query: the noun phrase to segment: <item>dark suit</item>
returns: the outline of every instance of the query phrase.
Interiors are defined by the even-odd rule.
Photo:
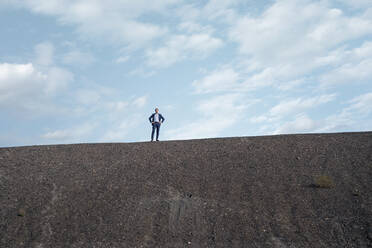
[[[156,130],[156,140],[158,141],[159,134],[160,130],[160,126],[163,121],[164,123],[165,118],[159,113],[158,112],[159,118],[159,122],[155,122],[154,117],[156,113],[153,113],[149,118],[150,123],[152,123],[152,130],[151,137],[151,141],[153,141],[153,138],[155,130]]]

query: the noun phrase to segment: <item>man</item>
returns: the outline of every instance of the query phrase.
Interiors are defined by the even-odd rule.
[[[156,131],[156,141],[159,141],[158,136],[159,138],[160,124],[164,122],[165,118],[159,113],[159,109],[157,108],[156,107],[155,112],[149,118],[150,123],[152,123],[152,127],[151,142],[153,141],[154,135],[155,129]]]

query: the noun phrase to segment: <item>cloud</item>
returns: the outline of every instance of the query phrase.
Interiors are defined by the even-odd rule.
[[[275,134],[289,133],[310,132],[329,132],[352,131],[369,131],[372,123],[371,116],[372,110],[370,106],[372,106],[372,91],[358,96],[348,101],[348,105],[334,114],[315,120],[303,113],[297,114],[293,120],[278,123],[278,127],[271,133]]]
[[[212,26],[208,25],[204,26],[199,23],[195,21],[186,20],[184,21],[180,21],[182,22],[178,25],[178,29],[182,31],[186,31],[188,33],[203,33],[212,34],[215,30]]]
[[[236,24],[231,26],[229,33],[230,40],[238,44],[241,56],[248,56],[247,60],[255,64],[246,74],[246,89],[254,90],[258,88],[270,86],[277,86],[281,89],[287,89],[286,82],[306,82],[302,80],[311,74],[317,80],[322,68],[325,74],[335,66],[343,64],[345,58],[349,58],[347,53],[354,53],[356,59],[351,66],[358,65],[358,69],[350,68],[346,65],[327,77],[320,79],[330,81],[337,80],[345,75],[351,75],[351,79],[361,71],[366,75],[362,79],[370,79],[365,70],[369,65],[369,61],[361,61],[361,51],[358,58],[357,51],[344,49],[347,44],[372,34],[372,18],[360,13],[346,14],[341,9],[335,8],[327,1],[316,1],[285,0],[277,1],[258,16],[245,15],[237,19]],[[369,44],[365,43],[360,49],[369,49]],[[250,67],[250,63],[246,65]]]
[[[115,61],[117,64],[118,62],[118,64],[127,62],[130,58],[130,56],[120,56],[122,57],[118,57]]]
[[[77,50],[73,50],[64,55],[62,59],[63,63],[65,64],[83,67],[86,66],[90,65],[96,61],[95,57],[90,53]]]
[[[208,75],[201,79],[193,81],[192,85],[196,93],[203,93],[236,92],[247,92],[270,86],[276,89],[283,91],[290,90],[305,83],[303,76],[299,69],[291,65],[279,65],[265,68],[259,72],[250,73],[251,69],[247,74],[244,67],[242,70],[241,66],[233,65],[225,65],[207,74]]]
[[[49,66],[53,64],[54,62],[54,47],[52,43],[48,42],[38,44],[35,48],[35,50],[36,58],[35,63],[43,66]]]
[[[355,112],[355,111],[360,115],[365,117],[372,113],[372,107],[371,109],[372,103],[372,92],[368,93],[366,93],[357,97],[356,97],[350,101],[351,105],[344,111],[351,112]]]
[[[287,115],[297,113],[307,109],[314,108],[322,104],[324,104],[334,100],[336,95],[332,94],[330,95],[323,95],[310,98],[297,98],[297,99],[281,101],[280,103],[270,109],[269,114],[274,117],[277,117],[282,118]]]
[[[73,101],[77,104],[76,112],[80,115],[85,116],[85,115],[89,116],[90,115],[101,111],[114,118],[115,114],[122,114],[122,113],[130,103],[130,100],[123,100],[120,90],[109,87],[104,86],[91,83],[88,85],[82,86],[75,91]]]
[[[335,0],[338,2],[348,5],[350,7],[355,8],[353,9],[366,8],[371,7],[371,3],[370,0],[355,0],[351,1],[347,0]]]
[[[147,96],[143,96],[136,98],[133,102],[133,103],[136,107],[140,108],[146,105],[147,101]]]
[[[305,129],[299,127],[303,127],[307,126],[303,123],[310,123],[314,124],[316,122],[310,122],[310,119],[304,111],[308,111],[316,108],[322,105],[326,104],[335,100],[337,94],[324,94],[326,95],[315,96],[306,98],[302,97],[291,99],[282,100],[277,104],[269,109],[268,113],[266,114],[251,117],[249,120],[250,122],[255,124],[262,123],[271,123],[269,124],[277,123],[280,127],[273,133],[290,132],[289,126],[293,125],[293,131],[305,131]],[[293,116],[297,116],[295,120],[284,124],[280,124],[285,120]],[[294,127],[298,127],[297,129]]]
[[[75,1],[65,0],[30,0],[26,1],[20,0],[14,0],[11,4],[28,9],[35,13],[56,17],[61,25],[73,25],[83,36],[103,40],[137,49],[143,46],[154,39],[167,32],[167,28],[139,20],[142,16],[150,13],[161,15],[167,13],[167,9],[181,1],[175,0],[153,0],[150,5],[146,0],[138,0],[134,1],[128,0],[119,1],[113,0],[102,1],[98,0],[79,0]]]
[[[102,93],[99,91],[95,89],[80,89],[75,92],[77,102],[84,105],[94,105],[98,103],[102,97]]]
[[[54,98],[65,93],[68,89],[70,83],[74,81],[74,75],[66,69],[56,66],[54,60],[54,45],[50,42],[43,42],[34,47],[35,56],[29,63],[0,63],[0,109],[7,111],[19,117],[33,117],[41,115],[61,113],[65,109],[57,107],[54,102]]]
[[[307,116],[308,115],[303,114],[299,114],[301,115],[297,115],[293,121],[287,122],[282,125],[272,133],[275,134],[296,133],[303,133],[312,132],[318,128],[319,128],[319,123],[318,123]]]
[[[225,22],[229,22],[233,21],[236,17],[236,13],[234,8],[232,7],[235,7],[242,1],[238,0],[209,0],[207,4],[205,5],[203,9],[203,13],[208,19],[212,20],[216,20],[221,19]]]
[[[357,83],[370,82],[372,79],[372,59],[366,59],[368,60],[363,60],[355,64],[351,63],[349,64],[345,64],[321,76],[320,81],[324,83],[324,85],[330,85],[346,83],[353,84]]]
[[[240,52],[251,55],[270,64],[270,61],[276,62],[280,60],[284,62],[291,62],[297,60],[302,61],[302,58],[310,58],[323,53],[328,49],[342,42],[353,40],[372,33],[372,20],[360,16],[348,17],[340,9],[332,8],[321,2],[314,2],[295,0],[278,1],[267,9],[262,15],[256,18],[248,16],[242,17],[237,21],[236,25],[232,26],[230,33],[231,40],[236,41],[240,46]]]
[[[40,137],[50,142],[54,142],[58,143],[63,142],[82,142],[88,138],[92,133],[94,130],[96,126],[96,124],[92,123],[85,123],[85,124],[78,126],[70,128],[57,130],[53,131],[47,132]]]
[[[198,103],[196,110],[202,115],[199,119],[194,120],[178,128],[167,130],[165,136],[169,139],[186,139],[205,138],[218,136],[222,131],[236,123],[241,118],[241,114],[246,107],[250,104],[246,103],[240,94],[226,94],[213,97]]]
[[[372,48],[370,41],[364,42],[360,47],[352,48],[352,42],[372,34],[372,18],[360,12],[356,13],[345,13],[340,9],[336,8],[329,2],[289,0],[275,2],[262,13],[257,15],[236,16],[229,29],[229,39],[237,44],[242,59],[238,62],[234,61],[211,72],[204,79],[196,80],[192,83],[196,93],[247,92],[269,87],[281,91],[288,91],[305,89],[306,84],[309,88],[320,88],[338,83],[355,82],[367,82],[371,80],[371,74],[369,68],[371,64],[370,56]],[[229,4],[233,6],[240,2],[232,0]]]
[[[240,3],[245,1],[237,0],[210,0],[202,3],[204,4],[188,2],[178,6],[175,11],[175,14],[183,20],[186,21],[202,21],[200,20],[207,21],[215,21],[223,23],[231,23],[236,17],[236,8]]]
[[[61,68],[55,67],[48,68],[44,71],[38,70],[32,63],[24,64],[12,64],[4,63],[0,65],[0,105],[7,108],[10,107],[19,107],[24,109],[28,109],[35,105],[38,101],[43,101],[57,93],[61,90],[65,89],[69,83],[73,81],[73,74]]]
[[[327,65],[331,68],[320,75],[319,80],[322,86],[323,87],[327,87],[334,86],[347,83],[352,84],[368,83],[372,78],[372,73],[370,69],[372,65],[372,42],[366,40],[360,47],[356,47],[351,49],[340,48],[332,51],[326,56],[320,57],[316,59],[314,63]]]
[[[220,70],[216,70],[212,72],[211,73],[200,80],[195,80],[192,84],[192,85],[195,89],[196,94],[197,93],[206,93],[224,91],[233,89],[238,87],[239,74],[233,69],[229,67],[228,68],[224,68]]]
[[[122,100],[122,98],[115,89],[97,86],[93,87],[83,88],[76,92],[75,99],[71,99],[73,103],[70,107],[70,112],[67,117],[76,124],[72,127],[53,130],[49,130],[40,136],[47,143],[57,143],[66,142],[70,143],[79,142],[86,142],[89,140],[93,140],[101,142],[109,142],[126,140],[133,130],[143,122],[143,115],[139,114],[139,111],[146,103],[147,96],[134,97]]]
[[[372,41],[364,41],[359,47],[349,48],[349,50],[346,46],[342,46],[333,50],[331,50],[323,55],[316,58],[313,62],[316,66],[327,66],[331,69],[326,72],[327,73],[333,69],[337,68],[341,66],[353,64],[355,65],[363,61],[368,61],[372,55]]]
[[[167,67],[190,56],[200,58],[208,55],[223,45],[223,41],[208,34],[204,33],[196,33],[198,34],[184,35],[175,35],[170,38],[165,44],[165,46],[158,48],[154,50],[147,50],[146,55],[147,59],[147,63],[149,66],[160,67]]]

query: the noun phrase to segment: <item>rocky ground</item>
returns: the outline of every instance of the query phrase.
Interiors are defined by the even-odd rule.
[[[0,247],[36,247],[40,248],[79,247],[281,247],[301,248],[312,247],[372,247],[372,132],[355,133],[290,135],[227,138],[181,141],[103,144],[82,144],[0,148]]]

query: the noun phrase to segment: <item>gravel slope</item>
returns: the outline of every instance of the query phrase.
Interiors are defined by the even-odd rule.
[[[372,132],[358,133],[319,134],[224,138],[199,140],[132,143],[55,145],[6,148],[0,148],[0,247],[99,247],[298,247],[372,247]]]

